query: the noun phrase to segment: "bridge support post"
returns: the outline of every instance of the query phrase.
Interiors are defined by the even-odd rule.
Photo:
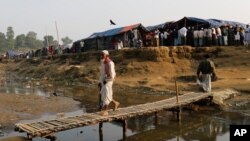
[[[123,120],[122,122],[123,126],[123,140],[127,139],[126,138],[127,124],[127,120]]]
[[[56,141],[57,137],[56,139],[56,136],[50,135],[48,136],[45,137],[45,138],[50,140],[51,141]]]
[[[153,113],[155,114],[155,125],[158,125],[158,112]]]
[[[99,131],[102,130],[103,124],[104,123],[99,123]]]
[[[32,141],[32,136],[31,135],[27,133],[27,139],[28,141]]]
[[[176,93],[176,102],[178,105],[179,101],[179,93],[177,81],[175,81],[175,85]]]
[[[182,110],[180,106],[179,109],[178,107],[176,113],[177,111],[177,121],[181,121],[181,112]]]
[[[212,105],[213,100],[213,96],[209,96],[209,104]]]
[[[99,140],[102,141],[103,141],[103,136],[102,123],[101,123],[100,122],[99,127]],[[100,128],[100,124],[101,124],[101,126]]]

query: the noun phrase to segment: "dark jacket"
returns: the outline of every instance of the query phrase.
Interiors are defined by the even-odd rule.
[[[204,59],[206,60],[201,61],[198,67],[197,72],[197,76],[201,75],[200,74],[200,73],[205,74],[210,74],[214,73],[215,69],[214,63],[210,60],[208,59]]]

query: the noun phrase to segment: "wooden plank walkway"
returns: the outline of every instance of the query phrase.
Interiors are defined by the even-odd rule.
[[[28,134],[29,138],[40,137],[47,137],[52,135],[57,132],[62,131],[68,130],[74,128],[92,125],[105,122],[120,120],[125,120],[132,117],[149,114],[151,113],[155,113],[159,111],[172,109],[174,108],[178,108],[182,106],[190,104],[212,96],[212,94],[210,93],[187,93],[189,94],[185,94],[178,97],[178,104],[177,102],[177,98],[175,97],[155,102],[137,105],[123,108],[119,108],[115,111],[110,110],[109,115],[105,116],[100,115],[100,112],[92,113],[87,113],[80,116],[60,118],[58,119],[41,121],[29,123],[19,123],[15,125],[15,130],[21,132],[25,132]]]

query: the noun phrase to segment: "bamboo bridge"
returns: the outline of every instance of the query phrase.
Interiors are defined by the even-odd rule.
[[[48,138],[52,140],[56,140],[55,139],[54,133],[71,129],[81,127],[92,125],[99,124],[100,130],[102,129],[102,123],[106,122],[115,121],[119,121],[123,123],[123,133],[125,133],[127,128],[127,120],[132,117],[140,116],[150,114],[155,114],[157,120],[157,113],[164,110],[171,110],[176,111],[177,115],[177,120],[180,120],[180,115],[182,107],[186,106],[195,102],[205,99],[212,100],[212,93],[196,93],[192,92],[187,94],[186,94],[174,97],[167,99],[155,102],[143,104],[128,107],[120,108],[115,111],[109,109],[109,114],[103,117],[100,112],[92,113],[87,113],[80,116],[70,117],[65,117],[52,120],[46,120],[28,123],[17,123],[15,126],[15,130],[21,132],[26,132],[30,139],[37,137],[41,137]]]

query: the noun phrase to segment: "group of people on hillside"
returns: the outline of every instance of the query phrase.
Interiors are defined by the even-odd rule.
[[[179,29],[168,29],[164,31],[155,30],[155,36],[154,34],[155,41],[155,45],[158,46],[173,46],[184,45],[188,45],[196,47],[209,46],[230,46],[249,45],[250,43],[250,29],[248,24],[245,30],[244,28],[243,28],[237,25],[235,27],[231,26],[227,26],[215,27],[208,28],[198,27],[200,28],[192,27],[183,27],[178,30]]]

